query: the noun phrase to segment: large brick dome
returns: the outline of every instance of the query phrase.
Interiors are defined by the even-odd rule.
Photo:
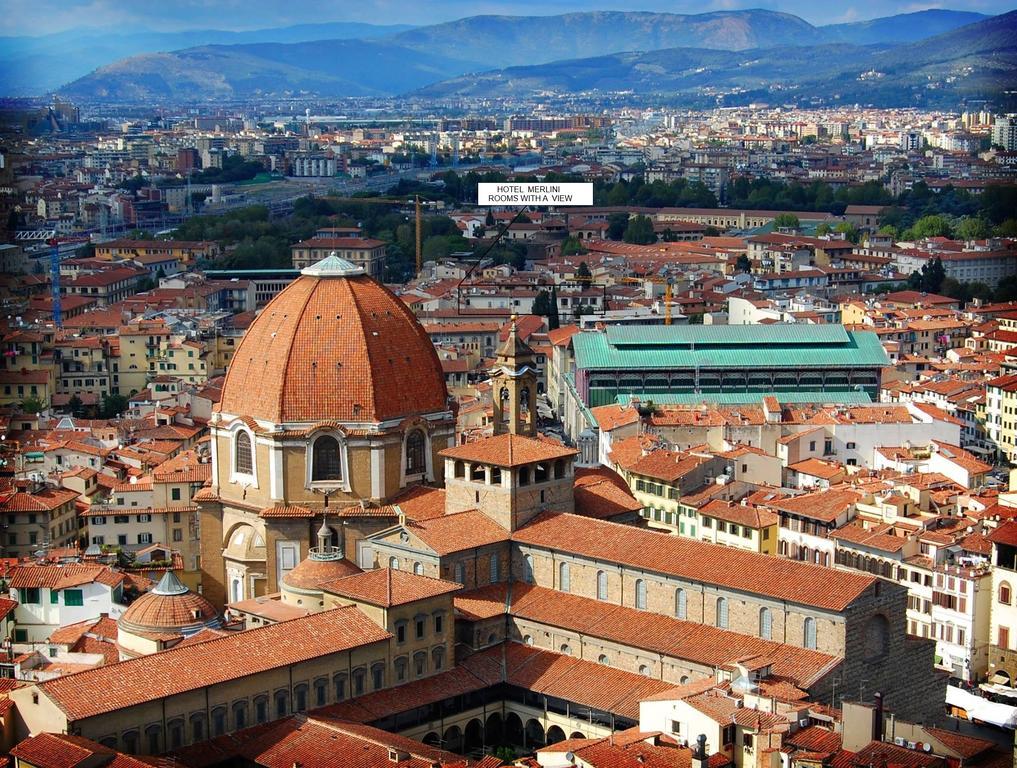
[[[447,410],[447,391],[440,363],[429,337],[403,302],[356,266],[333,255],[302,271],[302,275],[271,301],[250,326],[229,365],[219,408],[225,414],[254,417],[275,424],[326,421],[376,422]]]

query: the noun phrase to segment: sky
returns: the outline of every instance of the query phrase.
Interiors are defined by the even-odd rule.
[[[357,21],[381,24],[404,23],[424,25],[480,14],[541,15],[590,10],[641,10],[686,13],[753,8],[764,8],[795,14],[816,25],[859,20],[937,7],[996,14],[1012,10],[1016,0],[960,0],[916,2],[909,0],[843,0],[839,2],[808,0],[681,0],[662,2],[658,0],[443,0],[231,0],[0,0],[0,35],[38,35],[90,27],[171,31],[199,28],[241,30],[329,21]]]

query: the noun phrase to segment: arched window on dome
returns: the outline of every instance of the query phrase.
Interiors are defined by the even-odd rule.
[[[253,448],[250,434],[244,430],[240,430],[236,434],[234,441],[234,473],[252,475],[253,473]]]
[[[406,437],[406,476],[425,474],[426,470],[426,438],[424,432],[419,429],[414,429]]]
[[[312,451],[312,482],[333,482],[342,480],[341,446],[338,440],[330,435],[322,435],[315,440]]]

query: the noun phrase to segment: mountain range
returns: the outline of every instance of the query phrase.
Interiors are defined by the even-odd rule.
[[[970,96],[997,96],[1017,85],[1017,10],[912,43],[860,45],[845,43],[769,47],[728,53],[697,48],[673,48],[644,52],[632,52],[497,70],[460,77],[426,87],[416,95],[432,98],[521,95],[538,92],[630,91],[637,94],[662,94],[688,104],[716,102],[716,91],[736,91],[734,102],[811,99],[890,106],[948,103]]]
[[[1013,76],[1015,13],[992,17],[963,12],[932,10],[862,22],[816,27],[793,15],[763,9],[686,15],[642,12],[588,12],[545,17],[477,16],[446,23],[381,33],[369,38],[203,45],[169,52],[141,54],[109,63],[59,89],[61,94],[74,99],[135,102],[216,99],[305,94],[323,96],[395,95],[411,91],[423,97],[522,94],[537,91],[630,91],[693,96],[714,88],[752,92],[792,91],[805,97],[836,82],[845,99],[851,93],[884,95],[914,103],[913,91],[945,77],[949,82],[936,97],[975,92]],[[492,52],[496,52],[498,69],[492,69]]]
[[[210,29],[201,29],[173,32],[156,32],[149,30],[118,30],[90,29],[70,31],[38,36],[18,36],[0,37],[0,94],[10,96],[33,95],[49,92],[98,68],[130,56],[213,44],[226,45],[260,43],[291,43],[330,39],[367,39],[389,35],[409,29],[410,25],[376,25],[352,22],[309,24],[238,32]]]

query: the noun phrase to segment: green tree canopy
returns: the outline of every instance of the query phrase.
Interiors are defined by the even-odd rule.
[[[798,229],[800,225],[800,221],[796,215],[791,213],[781,213],[776,216],[774,220],[774,229]]]

